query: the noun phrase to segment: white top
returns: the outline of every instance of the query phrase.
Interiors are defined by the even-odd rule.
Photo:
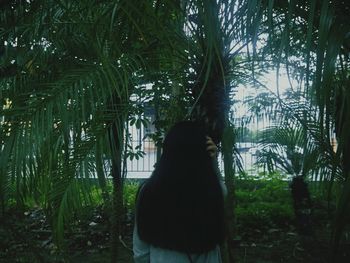
[[[133,236],[133,242],[134,262],[137,263],[199,263],[222,263],[221,257],[220,250],[219,246],[212,250],[206,253],[198,254],[190,254],[191,261],[186,253],[184,253],[173,250],[166,249],[155,247],[145,242],[140,239],[137,231],[136,224],[135,224]]]

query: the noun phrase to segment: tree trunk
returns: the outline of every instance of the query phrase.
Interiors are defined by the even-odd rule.
[[[311,199],[307,183],[304,180],[304,176],[294,176],[292,180],[291,186],[291,190],[293,201],[294,212],[295,214],[298,232],[303,235],[311,235],[313,231],[311,221]]]
[[[107,188],[107,184],[103,166],[104,166],[103,159],[103,155],[101,150],[102,142],[100,141],[99,140],[96,146],[96,153],[95,157],[96,163],[96,171],[99,185],[100,185],[102,192],[102,198],[104,202],[104,205],[107,206],[110,204],[110,199]]]
[[[225,201],[225,221],[227,226],[227,230],[228,234],[226,247],[227,251],[225,252],[229,258],[223,259],[226,261],[228,260],[229,263],[235,262],[234,251],[235,246],[234,238],[236,235],[236,228],[234,208],[235,206],[235,188],[234,177],[235,173],[233,155],[233,150],[235,142],[235,135],[232,127],[227,120],[226,123],[223,136],[222,145],[222,152],[224,160],[224,170],[225,182],[227,189],[227,195]]]
[[[122,161],[122,146],[124,123],[123,118],[120,118],[123,120],[119,122],[120,126],[118,128],[117,123],[113,123],[111,128],[110,135],[110,143],[112,158],[112,172],[111,170],[113,190],[112,195],[112,210],[110,218],[111,230],[110,236],[111,240],[111,263],[118,262],[119,250],[118,252],[119,242],[119,238],[121,234],[121,227],[123,215],[123,199],[122,188],[123,186],[121,165]]]

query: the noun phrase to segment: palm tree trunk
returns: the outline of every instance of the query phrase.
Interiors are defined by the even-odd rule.
[[[233,250],[235,247],[234,238],[236,235],[235,212],[234,213],[235,201],[235,189],[234,176],[235,172],[234,169],[233,150],[235,142],[233,127],[227,122],[224,131],[222,143],[222,150],[224,161],[224,168],[225,182],[227,189],[227,195],[225,201],[225,219],[227,227],[228,234],[226,248],[227,249],[226,253],[228,257],[228,262],[232,263],[235,262],[235,254]]]
[[[105,203],[103,204],[108,206],[110,200],[107,188],[107,184],[104,172],[103,163],[103,157],[101,149],[102,142],[100,141],[99,141],[96,146],[96,153],[95,157],[96,161],[96,171],[99,185],[100,185],[102,192],[102,198],[104,202]]]
[[[110,144],[112,156],[112,173],[111,171],[113,188],[112,197],[112,210],[110,218],[111,230],[111,263],[117,262],[119,253],[118,246],[119,248],[119,238],[121,234],[121,226],[123,214],[123,206],[122,189],[123,185],[122,180],[122,171],[121,167],[122,161],[122,143],[124,123],[123,121],[118,122],[123,127],[117,127],[116,122],[112,125],[110,133]]]
[[[292,196],[295,215],[297,223],[298,230],[300,234],[305,235],[310,235],[312,234],[311,213],[311,200],[309,191],[308,186],[304,180],[304,176],[294,176],[292,180],[291,187]]]

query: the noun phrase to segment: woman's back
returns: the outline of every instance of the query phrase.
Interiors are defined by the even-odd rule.
[[[138,197],[136,213],[136,225],[134,237],[134,242],[135,261],[140,250],[145,246],[149,246],[147,254],[154,259],[149,262],[198,262],[221,262],[218,246],[223,240],[224,236],[223,217],[223,195],[216,170],[206,148],[206,135],[203,129],[197,124],[189,122],[183,122],[174,126],[165,138],[163,152],[160,161],[151,177],[142,188]],[[164,257],[168,257],[167,261],[155,261]]]

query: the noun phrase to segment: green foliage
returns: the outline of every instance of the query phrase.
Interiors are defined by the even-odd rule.
[[[129,213],[133,213],[135,208],[136,200],[136,196],[140,185],[138,182],[134,182],[130,181],[124,184],[123,194],[124,198],[124,205],[128,211]]]
[[[265,231],[271,228],[278,227],[285,227],[290,225],[293,221],[293,215],[294,217],[293,209],[291,205],[274,202],[257,202],[249,204],[245,207],[237,206],[236,210],[238,227],[247,231],[252,230],[263,230]]]
[[[277,168],[287,174],[294,176],[302,175],[304,177],[309,175],[319,168],[320,150],[313,138],[308,133],[299,123],[283,119],[280,124],[265,129],[260,135],[259,141],[262,148],[258,155],[258,163],[262,164],[267,167],[270,172]]]
[[[139,85],[157,83],[150,93],[152,104],[161,109],[157,125],[165,127],[171,123],[191,114],[208,120],[213,129],[222,130],[222,115],[226,115],[232,101],[232,88],[250,82],[262,87],[255,77],[272,65],[279,71],[282,62],[302,83],[296,93],[303,95],[284,104],[278,91],[275,99],[288,120],[296,120],[300,125],[293,127],[291,134],[304,134],[296,145],[302,148],[302,152],[291,146],[282,158],[271,151],[265,160],[271,169],[277,163],[290,173],[310,173],[318,179],[330,182],[330,190],[337,180],[343,192],[339,195],[335,220],[334,243],[339,242],[342,231],[346,226],[350,200],[349,159],[350,140],[349,45],[348,1],[293,0],[289,1],[226,1],[190,0],[180,4],[176,1],[51,1],[2,1],[0,19],[0,100],[2,104],[0,111],[0,205],[3,213],[11,201],[20,206],[34,202],[43,206],[58,233],[62,234],[69,215],[92,201],[90,184],[81,182],[97,173],[101,190],[106,193],[106,172],[103,168],[104,161],[113,159],[116,155],[110,147],[111,142],[122,141],[124,138],[112,138],[108,136],[112,126],[122,129],[132,103],[129,99]],[[254,105],[253,110],[260,115],[263,108],[268,108],[271,99],[264,94],[260,108]],[[335,129],[339,149],[334,153],[330,143],[330,133]],[[281,148],[289,148],[281,138],[274,141]],[[266,45],[259,51],[257,47],[260,36]],[[131,156],[138,159],[143,154],[139,152]],[[142,121],[134,120],[138,127]],[[272,187],[268,192],[279,191]]]
[[[240,142],[254,142],[257,140],[258,136],[258,132],[254,130],[249,129],[246,127],[238,127],[236,128],[237,132],[237,141]]]
[[[285,227],[292,223],[294,216],[293,207],[288,184],[279,173],[274,173],[272,174],[260,174],[261,179],[240,179],[237,183],[236,197],[237,206],[236,210],[237,218],[237,222],[240,229],[250,230],[267,230],[274,227]]]
[[[94,204],[93,190],[90,178],[98,177],[103,196],[108,200],[106,185],[106,161],[115,160],[117,153],[114,146],[123,140],[121,134],[132,103],[129,99],[136,86],[144,81],[146,63],[150,72],[159,50],[153,38],[163,27],[155,22],[170,9],[156,8],[151,2],[111,1],[96,2],[77,1],[64,3],[60,1],[14,2],[10,1],[2,4],[0,42],[1,59],[0,74],[1,101],[0,118],[1,123],[0,136],[1,147],[0,162],[0,204],[3,212],[8,204],[8,200],[13,197],[19,207],[32,199],[44,208],[52,223],[58,241],[63,239],[64,227],[69,224],[72,214],[89,204]],[[164,54],[169,45],[164,45],[173,34],[167,35],[166,30],[155,39],[162,41]],[[138,127],[145,123],[140,119],[136,119],[135,123]],[[138,151],[131,157],[138,158],[142,156],[142,152]],[[118,136],[109,136],[114,126]],[[164,16],[164,22],[169,18]]]

